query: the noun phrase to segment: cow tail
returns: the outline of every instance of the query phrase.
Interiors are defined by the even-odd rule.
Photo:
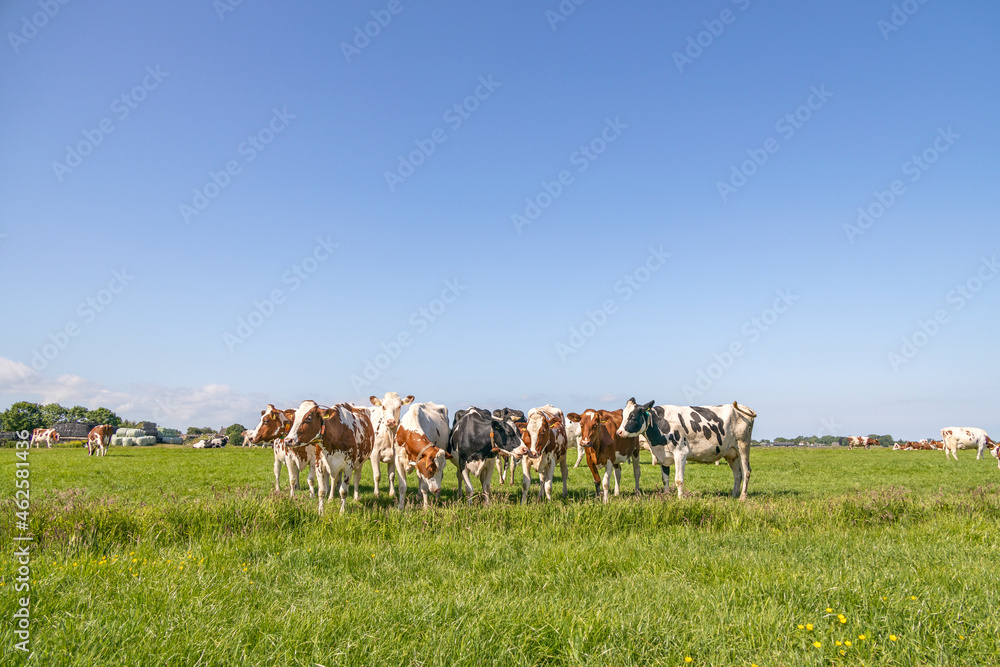
[[[733,403],[734,410],[735,409],[742,414],[752,419],[757,418],[757,413],[748,407],[743,406],[739,405],[735,400]]]

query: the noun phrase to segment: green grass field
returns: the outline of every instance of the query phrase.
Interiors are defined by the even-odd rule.
[[[41,665],[159,665],[512,664],[691,665],[1000,665],[1000,474],[993,459],[976,461],[968,450],[952,463],[940,452],[753,449],[749,502],[731,501],[732,476],[727,466],[689,465],[685,500],[657,493],[659,469],[643,464],[642,498],[632,497],[631,471],[623,470],[623,496],[606,505],[595,502],[587,468],[570,470],[570,500],[519,506],[514,487],[502,486],[492,506],[456,504],[454,468],[447,468],[441,506],[419,510],[411,476],[411,507],[400,514],[384,494],[376,504],[366,468],[360,504],[349,500],[347,514],[317,516],[315,499],[274,494],[269,449],[112,448],[107,459],[88,458],[82,448],[31,449],[31,526],[38,540],[32,555],[32,662]],[[11,545],[14,529],[14,450],[5,448],[0,542]],[[0,590],[6,609],[14,609],[12,547],[6,546],[0,562]],[[3,614],[1,664],[19,664],[10,613]]]

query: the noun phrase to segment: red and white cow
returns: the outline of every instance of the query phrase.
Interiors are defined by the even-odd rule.
[[[430,402],[414,403],[403,417],[396,432],[396,471],[398,479],[399,509],[404,509],[407,486],[407,474],[415,469],[417,473],[419,488],[425,509],[429,504],[428,495],[433,494],[439,498],[444,470],[447,460],[451,458],[448,448],[448,441],[450,432],[447,407]]]
[[[345,511],[349,476],[353,476],[355,501],[359,499],[358,487],[364,461],[369,460],[374,442],[374,430],[366,410],[344,403],[329,407],[321,407],[314,401],[308,400],[303,402],[295,412],[294,419],[285,443],[290,446],[311,446],[315,457],[319,479],[319,514],[323,513],[325,496],[332,500],[334,488],[338,488],[341,501],[340,514]]]
[[[549,404],[541,407],[531,409],[527,416],[527,423],[522,432],[522,440],[526,448],[522,457],[523,483],[522,503],[526,503],[531,482],[531,469],[537,470],[539,477],[539,500],[543,496],[550,501],[555,468],[557,464],[561,467],[563,490],[563,498],[567,496],[567,479],[568,475],[567,454],[568,441],[566,433],[565,419],[562,411]]]
[[[615,482],[614,495],[618,497],[621,477],[621,463],[632,461],[635,483],[635,491],[638,496],[641,492],[639,483],[640,477],[639,454],[641,450],[641,444],[638,437],[625,437],[618,435],[617,431],[622,421],[622,410],[613,411],[589,409],[580,414],[570,412],[566,418],[572,423],[578,424],[581,429],[580,445],[585,449],[587,463],[592,473],[596,495],[601,498],[603,490],[603,502],[609,502],[609,479],[613,469]],[[603,479],[598,473],[600,468],[604,469]],[[666,483],[669,474],[668,470],[664,478]]]
[[[90,456],[96,453],[100,456],[105,456],[107,452],[107,448],[110,444],[111,438],[115,431],[115,427],[108,425],[98,425],[91,429],[88,435],[87,445],[88,455]]]
[[[53,428],[45,429],[37,428],[33,430],[30,444],[34,444],[37,449],[42,441],[46,444],[47,448],[51,448],[53,442],[59,442],[59,433]]]
[[[852,450],[856,447],[863,447],[867,450],[874,446],[880,446],[880,442],[876,439],[868,437],[858,436],[848,436],[847,439],[848,448]]]
[[[1000,444],[994,443],[994,446],[990,449],[990,453],[993,457],[997,459],[998,463],[998,469],[1000,469]]]
[[[370,396],[371,407],[367,406],[359,406],[367,411],[375,431],[375,439],[370,458],[374,481],[374,495],[378,498],[381,475],[381,464],[386,463],[389,491],[389,495],[396,495],[394,481],[396,475],[395,464],[395,457],[396,437],[402,406],[412,403],[414,396],[409,395],[401,399],[397,392],[387,392],[381,400],[375,396]]]
[[[968,427],[947,427],[941,430],[943,447],[947,458],[951,455],[957,460],[957,449],[977,449],[977,460],[982,458],[984,450],[993,442],[983,429]]]
[[[249,441],[250,445],[272,442],[274,457],[273,469],[275,481],[275,491],[280,491],[280,471],[283,464],[287,468],[290,488],[290,497],[294,497],[294,490],[300,487],[300,471],[308,465],[307,482],[310,496],[315,495],[315,463],[314,448],[303,446],[291,446],[285,443],[284,439],[289,433],[295,414],[295,409],[279,410],[272,404],[268,404],[265,410],[262,410],[259,424],[250,432]]]

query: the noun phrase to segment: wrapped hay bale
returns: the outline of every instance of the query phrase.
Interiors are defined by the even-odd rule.
[[[136,438],[146,435],[143,429],[137,428],[128,428],[126,435],[127,437]]]
[[[172,444],[176,445],[183,444],[183,438],[176,436],[168,436],[161,438],[165,444]]]
[[[115,437],[119,437],[123,438],[128,436],[128,429],[124,427],[122,427],[117,429],[115,433]]]
[[[162,437],[176,437],[180,435],[180,430],[168,428],[160,427],[158,429],[158,434]]]
[[[130,447],[135,446],[135,438],[131,437],[126,436],[126,437],[121,438],[121,445],[126,447]]]
[[[138,446],[151,446],[156,444],[156,437],[154,436],[145,435],[135,438],[135,444]]]
[[[153,422],[140,422],[139,425],[139,429],[143,431],[142,435],[151,436],[157,436],[157,425]]]
[[[123,445],[122,441],[124,437],[121,437],[116,434],[116,435],[112,436],[111,441],[111,445],[114,446],[121,446]]]

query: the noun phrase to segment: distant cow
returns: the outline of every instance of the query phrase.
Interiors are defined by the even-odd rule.
[[[404,509],[407,486],[407,474],[412,470],[417,470],[418,486],[425,508],[429,506],[428,495],[440,496],[442,477],[447,460],[452,457],[448,451],[449,428],[448,411],[445,406],[430,402],[414,403],[401,421],[397,431],[396,469],[398,478],[399,509]]]
[[[511,421],[496,418],[488,411],[476,408],[471,408],[456,412],[455,421],[449,439],[449,453],[457,471],[459,497],[465,494],[471,503],[474,490],[471,480],[472,476],[479,477],[485,500],[489,503],[490,495],[491,477],[498,462],[498,455],[502,452],[506,456],[520,445],[520,437],[517,429]],[[499,459],[501,469],[507,460]]]
[[[269,404],[261,413],[259,424],[250,432],[250,445],[272,442],[274,457],[273,470],[275,482],[275,491],[280,491],[280,471],[283,464],[288,471],[290,491],[290,497],[294,497],[294,490],[300,487],[300,471],[308,466],[307,482],[310,496],[315,495],[315,448],[304,445],[290,446],[283,441],[289,432],[295,416],[295,409],[277,410],[273,404]]]
[[[501,420],[505,420],[513,425],[516,430],[520,433],[526,425],[526,421],[523,411],[509,408],[503,408],[492,411],[492,416]],[[505,481],[509,484],[513,484],[514,471],[518,462],[520,461],[520,457],[511,455],[507,460],[506,466],[503,459],[498,461],[501,483]]]
[[[684,470],[687,460],[709,464],[724,458],[729,464],[734,476],[733,496],[745,501],[750,474],[749,454],[753,423],[756,413],[748,407],[735,402],[731,405],[713,406],[654,406],[654,400],[639,406],[632,397],[623,409],[623,422],[617,433],[625,438],[645,433],[650,442],[654,458],[661,466],[676,465],[675,478],[679,497],[683,495]]]
[[[982,458],[984,450],[993,442],[983,429],[968,427],[947,427],[941,430],[943,447],[947,458],[949,454],[957,460],[957,450],[977,448],[977,460]]]
[[[250,439],[252,434],[252,430],[248,429],[241,432],[241,447],[249,447],[253,445]]]
[[[46,444],[47,448],[51,448],[53,442],[58,442],[60,437],[58,432],[53,428],[44,429],[38,428],[33,430],[31,440],[29,444],[34,444],[37,449],[42,441]]]
[[[527,423],[522,433],[522,441],[528,448],[522,459],[522,502],[526,503],[531,482],[531,469],[537,470],[539,477],[539,500],[543,496],[550,501],[555,467],[559,465],[561,469],[564,499],[568,495],[567,484],[568,471],[567,460],[567,442],[565,420],[562,411],[550,405],[530,409],[527,418]]]
[[[213,448],[222,448],[226,446],[229,441],[229,437],[225,435],[213,437],[208,443],[208,447]]]
[[[338,488],[341,501],[340,512],[345,512],[349,476],[353,476],[354,499],[359,500],[359,484],[363,463],[370,460],[371,452],[374,442],[374,430],[366,410],[344,403],[329,407],[321,407],[314,401],[308,400],[303,402],[295,412],[294,420],[285,441],[290,446],[312,445],[319,479],[319,514],[323,513],[325,496],[332,500],[334,488]]]
[[[370,396],[369,400],[373,407],[364,406],[368,413],[375,432],[375,439],[370,458],[374,482],[374,495],[378,497],[381,478],[381,464],[386,463],[389,491],[390,495],[395,495],[395,489],[394,480],[396,475],[395,464],[395,451],[397,430],[399,425],[401,406],[412,403],[414,396],[409,395],[401,399],[397,392],[387,392],[381,400],[375,396]]]
[[[880,446],[880,442],[876,439],[868,437],[858,436],[849,436],[847,439],[848,448],[852,450],[857,447],[863,447],[867,450],[874,446]]]
[[[595,487],[595,494],[606,502],[609,498],[609,478],[613,469],[615,482],[614,495],[618,497],[621,477],[621,464],[628,461],[632,463],[635,481],[635,491],[637,495],[641,493],[639,482],[640,478],[639,454],[641,450],[641,445],[638,437],[627,437],[617,434],[622,421],[622,410],[613,411],[589,409],[580,414],[574,413],[566,414],[569,422],[579,426],[581,430],[580,445],[585,451],[587,463],[591,471]],[[668,479],[669,469],[663,474],[665,485]],[[603,478],[598,472],[603,469]]]
[[[990,449],[990,453],[993,457],[997,459],[998,463],[998,469],[1000,469],[1000,445],[994,443],[994,446]]]
[[[108,425],[99,425],[91,429],[88,435],[87,444],[88,455],[92,455],[96,453],[100,456],[105,456],[112,437],[115,431],[115,427]]]

